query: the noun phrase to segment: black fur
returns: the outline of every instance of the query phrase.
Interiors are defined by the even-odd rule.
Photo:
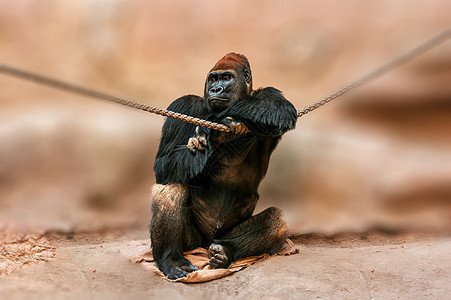
[[[195,156],[190,152],[186,146],[189,138],[194,135],[196,126],[192,124],[170,118],[168,118],[163,125],[160,143],[154,167],[156,178],[156,182],[160,184],[181,183],[186,183],[195,176],[201,173],[211,153],[210,149],[206,149],[205,153],[197,152]],[[188,95],[175,100],[168,108],[168,110],[200,118],[205,118],[211,112],[205,100],[198,96],[192,95]]]
[[[224,111],[218,114],[212,114],[205,99],[194,95],[183,96],[169,105],[168,110],[214,121],[221,121],[228,116],[244,123],[256,135],[280,136],[287,131],[295,128],[297,118],[296,109],[289,101],[285,99],[280,91],[271,87],[256,90],[249,98],[237,101]],[[186,145],[189,138],[194,135],[196,126],[192,124],[170,118],[168,118],[163,126],[160,144],[154,167],[157,183],[161,184],[178,183],[186,183],[204,170],[207,162],[213,151],[210,146],[203,152],[198,152],[194,155],[187,149]],[[204,132],[209,133],[211,129],[203,128]],[[221,133],[217,132],[213,135],[217,138]],[[210,144],[215,144],[214,138],[210,140]]]
[[[230,123],[229,117],[248,126],[250,132],[244,135],[237,135],[201,128],[208,141],[208,146],[202,151],[198,150],[193,153],[187,147],[188,140],[196,134],[196,126],[191,124],[168,118],[163,126],[161,140],[154,167],[157,184],[185,186],[188,190],[186,199],[178,199],[167,206],[160,201],[153,204],[153,216],[151,226],[151,239],[157,266],[171,279],[186,276],[187,261],[182,258],[182,251],[200,246],[207,247],[212,243],[220,244],[223,248],[221,255],[225,253],[227,258],[223,265],[225,266],[235,259],[246,256],[277,252],[282,247],[287,235],[286,225],[280,210],[271,208],[256,216],[252,216],[256,204],[259,198],[258,187],[267,170],[270,156],[284,133],[295,128],[297,117],[295,108],[277,89],[269,87],[250,92],[247,96],[228,103],[228,107],[221,111],[212,111],[206,98],[190,95],[175,100],[167,109],[174,111],[226,124]],[[247,83],[243,75],[234,81],[236,91],[242,90]],[[173,207],[171,211],[167,211],[168,206]]]
[[[224,116],[230,116],[245,123],[250,128],[252,132],[259,134],[279,136],[288,130],[294,129],[297,121],[297,115],[295,107],[287,100],[285,98],[279,90],[271,87],[257,89],[248,99],[241,99],[224,111],[221,115]]]

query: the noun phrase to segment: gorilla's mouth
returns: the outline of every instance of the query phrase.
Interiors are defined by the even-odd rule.
[[[213,111],[221,111],[227,108],[230,104],[230,100],[227,98],[226,98],[214,96],[208,98],[208,104]]]
[[[229,99],[228,98],[218,97],[209,97],[208,100],[209,103],[216,102],[217,102],[221,103],[229,101]]]

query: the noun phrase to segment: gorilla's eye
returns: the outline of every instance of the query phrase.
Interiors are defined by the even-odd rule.
[[[211,76],[210,79],[210,81],[214,82],[218,80],[217,79],[216,76]]]
[[[227,81],[228,81],[232,78],[231,77],[229,74],[225,74],[224,76],[224,80]]]

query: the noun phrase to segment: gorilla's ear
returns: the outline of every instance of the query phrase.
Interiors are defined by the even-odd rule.
[[[244,68],[243,70],[244,76],[246,83],[249,83],[247,84],[251,83],[252,80],[250,72],[248,68]]]

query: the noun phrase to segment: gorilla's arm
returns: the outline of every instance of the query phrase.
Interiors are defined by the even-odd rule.
[[[210,148],[207,146],[205,150],[191,153],[187,146],[189,138],[195,135],[196,125],[170,118],[168,118],[163,125],[161,139],[154,166],[157,184],[181,183],[185,183],[202,171],[211,153]],[[188,95],[180,98],[171,103],[168,110],[200,118],[204,118],[208,114],[209,110],[205,100],[198,96]],[[202,128],[204,133],[209,134],[209,129]]]
[[[239,100],[223,112],[221,114],[223,118],[229,116],[237,120],[242,122],[249,127],[250,131],[260,135],[279,136],[287,131],[295,128],[297,117],[297,113],[295,108],[282,94],[279,90],[271,87],[258,89],[248,98]]]

